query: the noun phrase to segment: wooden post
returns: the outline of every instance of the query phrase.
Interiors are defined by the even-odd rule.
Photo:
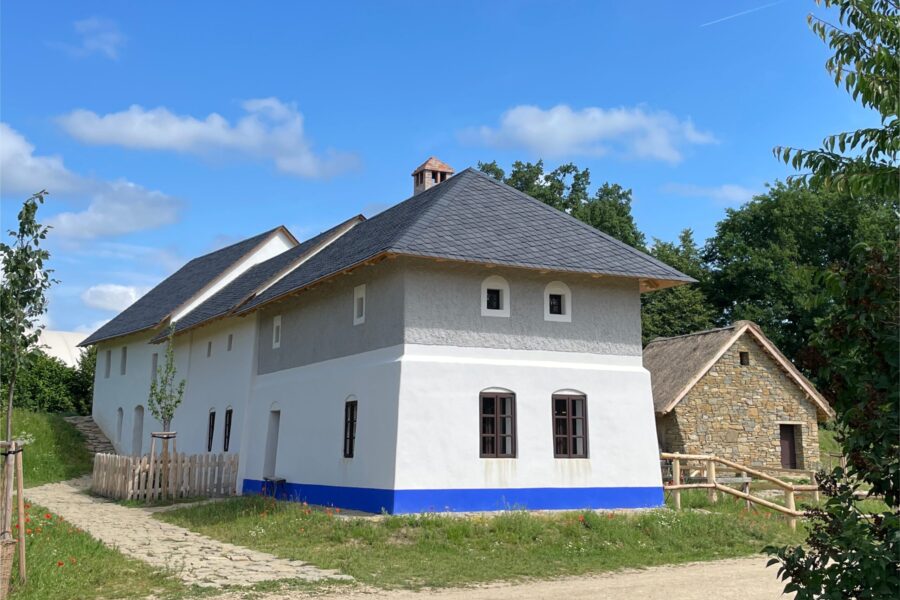
[[[151,445],[149,459],[149,470],[146,491],[146,499],[148,504],[152,502],[155,488],[154,480],[155,474],[155,450],[156,438],[151,435]]]
[[[796,510],[795,501],[795,494],[793,490],[785,489],[786,504],[787,508],[791,510]],[[790,516],[789,521],[791,529],[794,531],[796,530],[797,519],[793,516]]]
[[[749,481],[742,483],[742,492],[748,495],[750,494],[750,482]],[[750,500],[745,500],[746,508],[749,512],[750,508],[751,510],[752,504]],[[746,471],[741,471],[741,478],[748,478],[748,475]]]
[[[2,499],[2,517],[0,517],[0,537],[7,539],[12,539],[12,528],[11,524],[12,516],[12,502],[15,458],[12,452],[14,445],[13,441],[3,445],[6,452],[4,459],[3,496]]]
[[[810,483],[817,486],[813,494],[814,501],[817,503],[820,501],[820,493],[817,480],[816,479],[816,471],[810,471]]]
[[[707,483],[714,484],[716,483],[716,464],[714,460],[707,460]],[[708,498],[711,503],[716,503],[718,498],[718,494],[714,486],[708,489]]]
[[[673,467],[673,484],[677,486],[681,484],[681,467],[679,458],[675,458],[672,463]],[[680,489],[676,489],[673,491],[674,495],[674,502],[676,511],[681,509],[681,493]]]
[[[24,586],[27,580],[26,570],[25,527],[23,477],[23,460],[22,451],[24,447],[20,448],[16,442],[13,442],[13,447],[19,451],[15,454],[16,469],[17,501],[18,523],[19,527],[18,536],[18,543],[19,563],[18,567],[20,583]]]

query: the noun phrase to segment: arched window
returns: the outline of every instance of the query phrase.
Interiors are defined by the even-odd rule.
[[[225,412],[224,428],[223,435],[223,451],[228,453],[230,444],[230,439],[232,427],[233,409],[230,407],[228,407]]]
[[[214,433],[215,425],[215,415],[216,417],[215,409],[210,409],[208,419],[208,432],[207,451],[211,453],[213,446]]]
[[[568,286],[560,281],[554,281],[546,285],[544,292],[544,319],[547,321],[571,322],[572,308],[572,295]]]
[[[552,420],[555,458],[588,458],[588,434],[587,403],[586,396],[574,390],[562,390],[552,395]]]
[[[358,408],[358,403],[354,396],[350,396],[345,402],[344,421],[343,456],[346,458],[353,458],[355,454],[355,444],[357,420]]]
[[[485,458],[515,458],[517,445],[516,428],[515,395],[512,391],[498,388],[491,388],[481,392],[479,400],[480,434],[480,457]]]
[[[121,442],[122,433],[123,427],[123,422],[124,412],[122,406],[117,409],[116,441],[117,444]]]
[[[481,315],[485,316],[506,317],[510,317],[510,297],[509,286],[507,282],[503,277],[497,275],[493,275],[484,279],[481,285]]]

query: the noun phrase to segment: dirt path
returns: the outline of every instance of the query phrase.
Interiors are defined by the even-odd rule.
[[[221,542],[153,518],[150,510],[127,507],[82,493],[89,487],[90,477],[40,486],[26,490],[27,499],[63,516],[68,521],[107,545],[153,566],[169,570],[186,583],[209,587],[228,585],[247,586],[258,582],[281,579],[302,579],[314,582],[332,578],[347,578],[337,572],[320,569],[306,563],[278,558],[272,555]]]
[[[645,570],[631,570],[602,575],[507,585],[501,584],[469,588],[422,592],[399,591],[387,592],[370,590],[342,591],[323,596],[313,596],[319,600],[341,600],[345,599],[374,600],[598,600],[606,599],[615,600],[786,600],[793,597],[782,594],[783,585],[776,579],[776,568],[765,568],[767,557],[757,556],[748,558],[649,568]],[[306,593],[295,592],[254,596],[259,600],[284,600],[310,597]],[[238,592],[215,597],[210,600],[241,600],[244,596]]]

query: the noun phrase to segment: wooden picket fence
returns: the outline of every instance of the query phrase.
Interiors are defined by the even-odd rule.
[[[183,498],[228,496],[236,494],[238,463],[239,457],[235,454],[200,454],[192,455],[174,452],[168,455],[168,461],[164,461],[161,455],[127,456],[97,453],[94,458],[92,485],[92,492],[105,497],[123,500],[142,500],[148,502]]]

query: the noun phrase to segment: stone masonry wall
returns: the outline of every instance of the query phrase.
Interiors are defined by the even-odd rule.
[[[713,454],[747,465],[776,469],[781,468],[780,424],[796,424],[797,468],[807,470],[818,469],[819,461],[817,407],[749,334],[745,333],[700,380],[672,412],[658,419],[657,424],[661,444],[664,450],[675,452]],[[742,350],[749,353],[750,365],[740,365],[739,354]]]

